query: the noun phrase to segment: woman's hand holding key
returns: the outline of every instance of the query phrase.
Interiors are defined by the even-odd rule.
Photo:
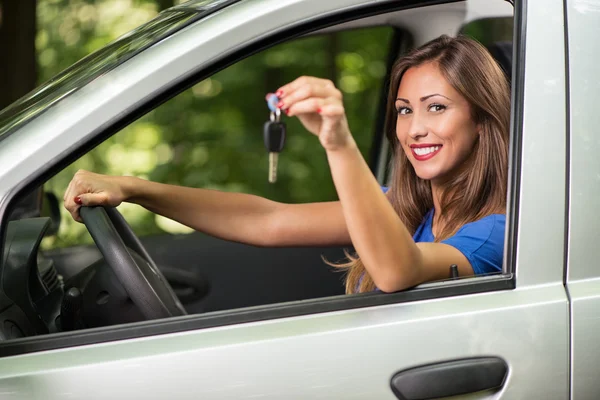
[[[328,151],[333,151],[355,144],[348,126],[342,99],[342,94],[331,81],[319,78],[303,76],[281,87],[276,93],[281,101],[277,106],[289,116],[297,116],[307,130],[319,137],[322,146]]]

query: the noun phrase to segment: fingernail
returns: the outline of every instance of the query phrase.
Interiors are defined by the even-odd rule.
[[[319,107],[316,111],[317,113],[321,113],[322,109],[320,108]]]
[[[279,103],[278,101],[277,108],[281,108],[280,109],[284,107],[284,104],[281,100]]]
[[[281,90],[277,90],[275,94],[278,96],[276,97],[282,97],[283,95],[283,91]]]
[[[289,109],[286,109],[285,111],[284,109],[284,113],[287,115],[289,115],[289,111],[290,113]]]
[[[81,196],[77,196],[74,198],[74,202],[79,205],[82,205],[82,201],[80,197]]]

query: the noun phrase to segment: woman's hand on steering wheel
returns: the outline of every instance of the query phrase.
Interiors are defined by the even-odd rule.
[[[281,87],[276,93],[280,100],[278,106],[289,116],[297,116],[306,129],[318,137],[322,145],[326,150],[333,151],[345,147],[353,142],[346,117],[341,91],[336,88],[332,81],[320,78],[303,76]]]
[[[82,222],[79,212],[80,206],[101,206],[116,207],[122,203],[126,198],[123,187],[119,183],[122,177],[117,177],[98,174],[83,170],[79,170],[70,182],[63,199],[65,207],[76,221]]]

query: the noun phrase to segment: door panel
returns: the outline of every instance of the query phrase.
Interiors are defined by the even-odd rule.
[[[210,329],[198,331],[13,357],[0,364],[0,388],[22,394],[27,399],[63,400],[66,389],[72,398],[98,399],[131,397],[153,399],[176,398],[180,400],[204,398],[215,399],[395,399],[389,381],[396,372],[419,365],[470,357],[488,356],[499,357],[508,363],[509,375],[500,395],[484,395],[474,398],[533,399],[566,399],[568,394],[567,352],[568,328],[563,322],[569,317],[566,298],[562,284],[534,288],[393,305]]]
[[[529,285],[562,282],[564,273],[565,247],[565,236],[557,233],[565,231],[566,181],[566,156],[565,139],[566,115],[565,110],[566,98],[563,8],[563,0],[549,0],[541,3],[527,2],[525,6],[527,12],[520,17],[526,19],[526,42],[516,44],[516,51],[521,58],[521,63],[517,64],[513,89],[518,91],[513,98],[513,118],[516,123],[512,131],[513,135],[520,135],[520,143],[513,147],[513,155],[519,157],[518,167],[513,169],[513,182],[520,182],[520,193],[511,190],[510,194],[513,198],[510,208],[513,220],[512,229],[518,229],[519,243],[515,253],[518,285]],[[548,51],[548,43],[552,43],[552,51]]]
[[[322,257],[331,262],[336,262],[346,259],[342,248],[261,248],[222,240],[197,232],[191,234],[147,236],[140,239],[150,255],[174,287],[176,292],[180,291],[184,296],[180,297],[188,313],[197,313],[230,309],[345,294],[343,271],[335,269],[324,262]],[[100,259],[101,255],[95,246],[77,246],[45,252],[45,257],[51,258],[58,271],[66,281],[87,266]],[[208,292],[203,298],[187,302],[185,297],[190,291],[184,286],[185,274],[196,279],[199,285],[207,285]]]
[[[186,309],[192,313],[232,309],[244,307],[344,294],[343,273],[325,264],[322,260],[322,256],[331,261],[338,261],[345,258],[342,248],[261,248],[220,240],[197,232],[188,235],[174,236],[146,237],[141,240],[157,265],[179,268],[192,272],[199,271],[207,280],[210,286],[209,292],[205,299],[186,305]]]

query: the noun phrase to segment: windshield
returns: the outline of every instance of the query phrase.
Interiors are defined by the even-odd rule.
[[[33,119],[54,104],[98,77],[121,64],[133,56],[187,25],[215,11],[239,0],[194,0],[165,11],[152,20],[144,24],[101,49],[89,55],[65,70],[53,78],[0,112],[0,140],[21,126]]]

